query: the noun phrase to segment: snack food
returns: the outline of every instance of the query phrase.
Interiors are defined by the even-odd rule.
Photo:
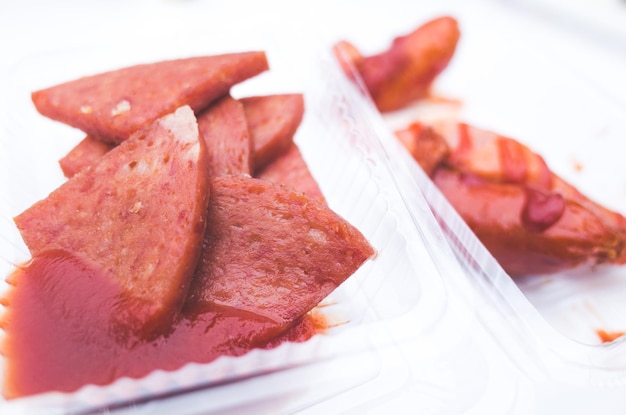
[[[103,157],[95,164],[66,182],[48,196],[17,216],[15,221],[33,257],[50,250],[60,250],[79,257],[98,268],[116,284],[124,294],[119,303],[120,326],[127,325],[129,331],[141,337],[149,338],[161,333],[164,327],[168,327],[184,301],[200,250],[199,246],[204,232],[208,200],[208,160],[204,143],[200,140],[195,117],[189,107],[181,107],[175,113],[165,116],[137,133]]]
[[[247,97],[238,100],[243,104],[250,137],[252,141],[252,151],[255,156],[253,163],[257,172],[262,169],[279,155],[285,152],[293,141],[293,137],[302,119],[304,111],[304,100],[302,94],[283,94]],[[58,162],[64,174],[68,178],[97,159],[115,146],[88,136],[72,149]]]
[[[292,143],[287,152],[279,156],[264,168],[259,171],[255,176],[256,177],[289,186],[319,201],[324,202],[325,200],[324,196],[316,181],[309,170],[296,143]]]
[[[206,143],[209,161],[210,177],[228,174],[245,174],[250,175],[252,171],[252,144],[245,114],[242,103],[227,95],[203,111],[198,116],[198,127],[200,135]]]
[[[269,69],[268,61],[264,52],[244,52],[211,56],[203,56],[142,64],[89,76],[33,92],[32,99],[38,111],[43,115],[80,129],[93,138],[114,144],[122,142],[134,132],[160,117],[170,113],[180,106],[188,105],[195,111],[201,111],[213,101],[225,95],[232,86]]]
[[[398,139],[429,176],[485,246],[511,276],[553,273],[584,264],[591,265],[605,263],[622,264],[626,262],[626,218],[619,213],[606,208],[591,200],[551,171],[542,157],[517,140],[456,121],[456,116],[434,121],[423,121],[413,118],[394,132]],[[460,35],[455,19],[445,16],[427,22],[408,36],[397,38],[388,50],[372,57],[364,58],[352,44],[339,41],[334,47],[334,52],[348,77],[359,76],[381,112],[403,109],[416,100],[427,98],[427,89],[452,58]]]
[[[254,164],[255,171],[261,170],[271,161],[288,150],[292,142],[292,138],[302,119],[304,111],[304,97],[300,94],[280,94],[280,95],[245,97],[241,99],[244,107],[253,142]]]
[[[212,192],[215,196],[210,205],[208,219],[210,228],[205,235],[203,249],[186,307],[199,307],[210,305],[241,309],[267,318],[280,324],[289,324],[294,318],[302,315],[302,309],[310,309],[325,297],[335,287],[351,274],[368,258],[373,255],[373,250],[359,232],[321,203],[314,201],[305,195],[267,181],[244,177],[217,178],[212,181]],[[276,275],[276,280],[268,281],[266,275]],[[309,301],[308,308],[300,305],[301,301]]]
[[[242,102],[231,98],[227,91],[204,110],[195,112],[187,105],[147,125],[119,143],[97,148],[91,155],[106,150],[69,179],[58,190],[16,218],[34,255],[31,261],[7,278],[12,288],[3,300],[8,305],[0,322],[6,334],[0,347],[5,359],[4,396],[12,398],[54,390],[71,392],[86,384],[106,385],[121,377],[142,377],[156,369],[174,370],[190,362],[208,362],[224,355],[240,355],[254,348],[273,347],[285,340],[302,341],[314,335],[320,324],[305,315],[374,254],[374,250],[359,231],[323,204],[285,185],[250,177],[254,155]],[[119,257],[145,254],[133,245],[162,251],[145,265],[148,270],[164,262],[192,272],[190,281],[170,281],[169,272],[159,272],[159,281],[182,296],[182,301],[167,303],[157,330],[136,324],[140,304],[166,303],[161,291],[135,284],[134,261],[120,261]],[[280,129],[263,124],[266,135],[279,137],[264,142],[273,158],[285,153],[271,148],[277,143],[293,143],[293,134],[301,119],[303,106],[296,105],[287,117],[276,116]],[[178,134],[193,139],[203,162],[194,167],[182,148],[181,154],[173,149],[181,140],[166,140],[165,136]],[[192,256],[180,251],[178,235],[160,221],[173,228],[182,219],[196,238]],[[156,197],[149,205],[156,218],[132,227],[125,217],[144,213],[144,200],[133,199],[144,192]],[[177,200],[180,191],[201,213],[196,221],[184,220],[193,209]],[[47,229],[56,225],[63,229],[74,229],[66,241]],[[237,149],[235,157],[223,153],[224,143]],[[57,214],[55,209],[70,199],[75,204]],[[109,274],[121,263],[120,282]],[[137,182],[132,175],[116,173],[131,171],[147,180]],[[186,192],[191,182],[197,184],[197,193]],[[299,167],[311,175],[299,153]],[[85,213],[76,218],[71,216],[77,206]],[[132,152],[138,142],[143,144],[141,152]],[[302,96],[294,93],[295,102],[302,104]],[[175,165],[175,169],[159,168],[160,164]],[[214,170],[209,171],[207,159],[212,158]],[[166,232],[160,240],[151,235]],[[144,296],[136,300],[135,289]],[[107,84],[112,77],[102,76]]]
[[[583,264],[626,263],[626,218],[592,201],[551,171],[543,159],[527,147],[513,139],[463,123],[441,122],[431,126],[415,123],[396,133],[418,162],[423,165],[435,184],[486,247],[510,275],[515,276],[556,272]],[[419,152],[414,150],[430,145],[437,141],[436,147],[446,149],[439,152]]]
[[[223,355],[240,355],[256,347],[268,347],[281,341],[283,334],[291,339],[304,340],[315,334],[315,327],[302,318],[319,302],[373,255],[373,249],[359,232],[324,205],[277,184],[244,176],[225,175],[214,179],[211,184],[211,198],[201,258],[182,310],[165,334],[147,341],[134,338],[131,333],[121,331],[109,321],[119,318],[113,305],[120,294],[90,263],[58,251],[47,251],[35,258],[29,266],[13,275],[11,282],[15,287],[3,325],[8,333],[2,348],[7,362],[4,395],[11,398],[53,390],[72,391],[86,384],[106,385],[121,377],[141,378],[156,369],[174,370],[190,362],[207,363]]]
[[[395,38],[388,49],[371,56],[363,56],[354,45],[346,41],[339,41],[334,47],[335,54],[349,75],[354,69],[361,78],[378,108],[382,112],[398,110],[420,99],[427,97],[431,84],[440,73],[447,67],[455,52],[460,35],[457,21],[453,17],[444,16],[429,21],[408,34]]]

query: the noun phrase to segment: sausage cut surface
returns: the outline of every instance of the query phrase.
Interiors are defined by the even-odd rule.
[[[182,107],[173,114],[163,117],[109,152],[95,164],[75,175],[49,195],[16,217],[15,221],[26,244],[34,257],[47,250],[61,250],[77,256],[101,270],[119,285],[127,297],[120,303],[133,302],[133,321],[128,322],[132,329],[149,332],[162,324],[167,325],[182,306],[197,259],[204,230],[209,194],[206,148],[199,138],[195,116],[189,107]]]

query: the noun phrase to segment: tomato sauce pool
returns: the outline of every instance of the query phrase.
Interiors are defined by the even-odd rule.
[[[132,331],[133,316],[142,309],[130,299],[125,297],[111,279],[95,270],[79,259],[61,251],[49,251],[33,259],[25,266],[18,269],[6,279],[12,287],[3,300],[7,307],[0,321],[5,333],[0,350],[5,357],[4,396],[8,399],[50,391],[71,392],[87,384],[106,385],[121,377],[140,378],[156,369],[175,370],[190,362],[207,363],[223,355],[241,355],[252,349],[273,347],[285,341],[304,341],[326,328],[326,321],[319,315],[309,314],[289,327],[250,312],[208,304],[202,307],[183,311],[169,331],[151,340],[146,340]]]

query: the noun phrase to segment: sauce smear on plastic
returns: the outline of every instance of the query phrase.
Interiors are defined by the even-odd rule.
[[[3,302],[7,307],[0,323],[5,330],[1,351],[5,358],[5,381],[3,393],[6,398],[14,398],[52,390],[70,392],[87,384],[106,385],[121,377],[143,377],[156,369],[175,370],[190,362],[207,363],[223,355],[241,355],[254,348],[274,347],[284,341],[305,341],[325,327],[319,315],[308,315],[290,328],[277,327],[276,323],[258,315],[233,308],[208,306],[200,310],[185,310],[178,317],[170,332],[152,341],[146,341],[133,334],[127,323],[137,310],[132,299],[125,298],[121,290],[109,278],[79,259],[61,251],[48,251],[34,258],[24,267],[19,268],[6,280],[13,286]]]

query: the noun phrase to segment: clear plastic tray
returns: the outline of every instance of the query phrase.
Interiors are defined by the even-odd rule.
[[[327,298],[323,311],[331,320],[344,323],[302,344],[285,344],[273,350],[256,350],[238,358],[223,357],[210,364],[190,364],[174,372],[156,371],[142,379],[121,379],[108,386],[87,385],[75,393],[50,393],[10,401],[0,400],[0,413],[98,413],[103,410],[129,414],[140,408],[146,413],[183,412],[222,413],[261,413],[339,411],[355,407],[385,409],[397,396],[412,400],[415,409],[511,408],[520,397],[518,381],[507,372],[511,362],[468,310],[470,304],[449,283],[466,281],[461,267],[454,261],[446,241],[421,194],[401,192],[406,176],[395,171],[397,160],[382,147],[379,139],[381,124],[372,118],[367,103],[344,78],[327,48],[318,46],[313,37],[294,35],[295,30],[289,32],[291,43],[280,42],[286,34],[268,30],[272,25],[265,21],[262,30],[190,33],[167,39],[149,39],[34,56],[19,63],[8,75],[0,143],[2,162],[0,220],[0,275],[8,275],[15,266],[29,257],[11,218],[58,186],[64,180],[56,161],[83,137],[81,132],[39,116],[30,101],[30,91],[66,80],[127,65],[185,56],[256,49],[268,52],[271,70],[234,88],[234,97],[265,93],[304,92],[306,113],[295,139],[332,208],[359,228],[377,250],[377,255]]]
[[[626,134],[625,107],[580,73],[580,68],[567,65],[553,50],[564,33],[531,15],[492,2],[481,2],[466,7],[456,5],[451,14],[458,19],[461,29],[461,41],[452,62],[434,84],[435,93],[455,100],[447,102],[422,102],[400,111],[380,116],[370,102],[371,118],[377,117],[387,130],[379,133],[386,150],[394,153],[396,175],[407,174],[402,190],[424,195],[456,257],[463,266],[467,280],[455,286],[467,288],[465,296],[471,299],[473,311],[500,345],[521,365],[521,370],[540,384],[548,379],[583,388],[600,386],[613,389],[626,387],[626,340],[625,336],[603,344],[596,330],[626,331],[626,266],[600,266],[593,269],[581,268],[552,275],[512,279],[485,249],[426,175],[400,146],[391,132],[408,125],[411,121],[453,117],[477,126],[513,137],[541,154],[553,170],[591,198],[626,215],[626,175],[622,173],[624,142]],[[358,87],[365,100],[370,101],[361,83]],[[407,169],[403,174],[400,163]]]

